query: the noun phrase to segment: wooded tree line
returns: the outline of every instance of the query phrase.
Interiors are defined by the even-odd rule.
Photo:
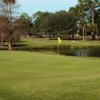
[[[0,0],[0,41],[1,47],[5,41],[6,43],[7,41],[9,49],[11,49],[12,44],[13,44],[21,38],[19,37],[23,35],[26,37],[27,35],[31,36],[55,38],[58,36],[62,37],[64,39],[69,39],[67,38],[75,39],[75,35],[81,36],[83,40],[87,37],[89,36],[93,37],[91,39],[95,40],[97,35],[99,38],[100,32],[100,0],[78,0],[78,4],[74,7],[72,7],[67,11],[62,10],[54,13],[48,12],[43,12],[39,11],[34,14],[31,16],[30,16],[26,13],[24,13],[19,16],[17,16],[17,10],[18,6],[16,2],[16,0]],[[69,37],[70,36],[72,37]]]
[[[28,34],[40,37],[44,36],[48,37],[53,36],[53,37],[57,37],[57,35],[59,35],[64,38],[66,39],[68,35],[71,35],[73,39],[76,33],[77,34],[81,35],[84,40],[85,35],[86,36],[91,35],[92,37],[92,39],[96,39],[96,35],[99,36],[100,32],[100,1],[98,0],[78,0],[78,4],[74,7],[72,7],[67,11],[62,10],[54,13],[48,12],[43,12],[39,11],[32,15],[34,16],[31,17],[26,14],[27,13],[22,14],[20,18],[17,20],[22,21],[20,20],[24,19],[22,20],[26,22],[26,27],[28,27],[24,29],[26,29]]]
[[[78,19],[78,23],[77,21],[79,27],[78,27],[79,29],[79,31],[82,35],[84,40],[84,35],[92,35],[92,38],[93,40],[96,39],[95,36],[98,35],[99,37],[100,33],[100,0],[78,0],[78,4],[74,7],[71,7],[69,11],[74,15],[72,16],[74,16]]]

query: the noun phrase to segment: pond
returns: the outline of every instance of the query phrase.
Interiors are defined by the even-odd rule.
[[[61,47],[60,49],[59,47],[59,54],[72,56],[76,56],[89,57],[100,57],[100,48],[89,47],[85,48],[71,48],[69,47],[65,48]],[[58,53],[58,49],[56,48],[37,48],[30,51],[41,52],[47,52],[48,53],[53,52]]]
[[[59,54],[64,55],[75,56],[90,57],[100,57],[100,47],[86,47],[82,48],[81,46],[81,48],[77,47],[65,46],[61,46],[59,49]],[[56,46],[52,46],[40,47],[36,47],[34,48],[33,46],[33,48],[25,46],[22,46],[17,48],[14,50],[26,51],[35,52],[50,53],[58,53],[58,47]]]
[[[89,47],[87,48],[69,48],[66,50],[61,51],[60,54],[67,55],[76,56],[89,57],[100,57],[100,48],[97,48]]]

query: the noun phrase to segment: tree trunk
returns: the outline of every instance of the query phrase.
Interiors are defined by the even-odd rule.
[[[92,9],[92,23],[94,26],[94,11]]]
[[[85,30],[85,36],[86,38],[84,39],[87,39],[87,31],[86,26],[84,32]]]
[[[93,31],[91,34],[92,36],[92,40],[95,40],[95,33]]]
[[[8,50],[12,50],[12,47],[10,41],[8,44]]]
[[[85,29],[84,25],[82,29],[83,37],[83,41],[84,41]]]
[[[1,48],[3,45],[3,36],[4,38],[3,34],[2,32],[0,37],[1,39],[0,38],[1,42],[0,40]]]
[[[11,39],[11,35],[9,35],[8,40],[9,38],[8,43],[8,50],[12,50],[12,44]]]

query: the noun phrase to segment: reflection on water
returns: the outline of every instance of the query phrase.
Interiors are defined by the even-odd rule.
[[[96,57],[100,57],[100,48],[76,48],[78,49],[74,48],[69,48],[69,49],[61,51],[60,53],[64,55],[68,55],[77,56],[81,56],[88,57],[86,56]]]
[[[100,57],[100,48],[86,48],[84,49],[79,49],[75,51],[75,56],[87,56]]]
[[[79,48],[73,48],[69,46],[67,47],[62,46],[62,47],[59,48],[59,53],[63,55],[76,56],[83,56],[88,57],[86,56],[91,57],[100,57],[100,47],[93,47]],[[23,48],[18,50],[21,50],[35,52],[46,52],[44,53],[54,52],[58,53],[58,48],[56,47],[43,47],[39,48]]]
[[[100,48],[95,48],[91,47],[90,49],[90,47],[86,48],[72,48],[68,47],[66,48],[63,47],[59,48],[59,53],[63,55],[76,56],[89,57],[100,57]],[[42,52],[47,52],[50,53],[47,51],[54,52],[58,53],[58,49],[56,48],[37,48],[39,49],[35,49],[31,51]]]

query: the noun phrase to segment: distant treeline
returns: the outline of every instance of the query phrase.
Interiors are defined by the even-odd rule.
[[[24,34],[25,38],[28,34],[28,36],[39,37],[41,38],[46,37],[52,39],[56,39],[58,35],[59,36],[63,39],[93,39],[91,40],[99,39],[100,31],[100,1],[98,0],[78,0],[78,4],[74,7],[70,7],[69,11],[62,10],[54,13],[48,12],[43,12],[39,11],[34,14],[31,16],[30,16],[26,13],[24,13],[19,16],[18,17],[16,13],[18,6],[16,3],[16,0],[0,0],[0,40],[1,41],[0,43],[2,46],[5,41],[8,42],[9,49],[11,49],[12,44],[20,40],[20,36],[23,36]]]

